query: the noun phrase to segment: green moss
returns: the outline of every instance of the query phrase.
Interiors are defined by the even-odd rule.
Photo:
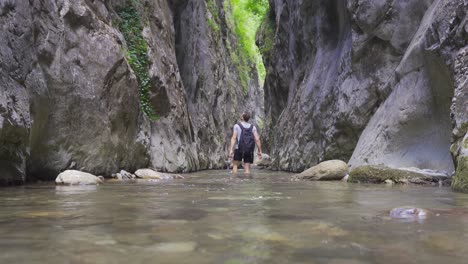
[[[220,22],[220,18],[218,12],[218,8],[216,3],[215,0],[208,0],[207,3],[207,8],[210,15],[208,15],[208,23],[213,30],[218,33],[220,32],[220,25],[219,27]]]
[[[209,18],[208,19],[208,23],[214,31],[218,33],[220,32],[220,28],[218,24],[213,20]]]
[[[461,156],[458,158],[457,167],[457,171],[452,183],[452,190],[468,193],[468,156]]]
[[[349,182],[372,183],[382,183],[386,180],[391,180],[397,182],[404,179],[420,178],[424,176],[418,173],[409,171],[394,169],[386,167],[372,166],[363,166],[354,169],[350,172],[349,177]]]
[[[124,51],[124,54],[130,66],[133,70],[138,79],[141,105],[143,110],[152,120],[156,120],[159,118],[151,104],[149,97],[150,95],[151,82],[149,73],[150,61],[148,57],[148,45],[142,34],[143,28],[140,15],[135,6],[138,4],[138,1],[133,0],[126,6],[116,11],[121,19],[118,24],[119,28],[125,39],[127,46]]]
[[[247,64],[250,64],[257,68],[257,72],[259,73],[260,83],[263,83],[266,73],[261,54],[256,44],[256,35],[259,28],[270,7],[268,0],[231,0],[236,35],[237,35],[239,42],[239,47],[242,53],[242,57],[245,57]]]

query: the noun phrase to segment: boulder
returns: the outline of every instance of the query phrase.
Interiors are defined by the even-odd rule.
[[[263,153],[262,155],[262,159],[260,159],[256,158],[254,165],[261,167],[267,167],[271,165],[272,164],[272,160],[270,156],[267,154]]]
[[[344,161],[338,160],[331,160],[320,163],[315,166],[308,169],[301,173],[294,176],[297,179],[316,180],[325,181],[340,180],[344,178],[348,173],[348,165]]]
[[[400,183],[405,184],[409,183],[420,184],[437,184],[450,178],[446,175],[441,173],[437,173],[431,172],[426,173],[422,170],[411,168],[413,169],[401,168],[400,169],[381,166],[370,165],[354,168],[350,173],[349,182],[372,183],[383,183],[391,181],[395,183]]]
[[[136,177],[144,179],[149,179],[166,180],[179,179],[183,179],[185,178],[181,175],[177,174],[169,174],[156,171],[155,171],[151,169],[140,169],[135,172]]]
[[[102,179],[101,179],[96,176],[89,173],[79,171],[75,170],[66,170],[58,175],[55,181],[57,183],[55,184],[72,185],[94,185],[103,183]]]

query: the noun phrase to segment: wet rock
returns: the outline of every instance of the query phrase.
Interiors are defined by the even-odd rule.
[[[464,192],[468,192],[468,132],[467,132],[464,138],[463,142],[463,146],[461,146],[459,152],[457,160],[457,168],[455,177],[453,178],[452,187],[454,190]],[[468,124],[467,127],[468,129]]]
[[[194,251],[197,245],[195,242],[188,241],[190,242],[168,242],[156,244],[155,246],[151,247],[148,248],[148,250],[161,252],[166,253],[183,253],[190,252]]]
[[[342,181],[344,182],[348,182],[349,180],[349,174],[348,174],[344,177],[343,177]]]
[[[261,167],[267,167],[271,165],[272,164],[272,160],[270,156],[268,154],[262,153],[262,159],[258,159],[256,156],[256,162],[255,160],[254,165]]]
[[[408,183],[421,184],[436,185],[441,180],[446,180],[448,177],[444,174],[428,173],[430,174],[424,173],[420,170],[397,169],[381,166],[363,166],[353,169],[350,173],[349,182],[374,183],[384,183],[387,181],[391,181],[397,183]]]
[[[143,179],[148,179],[165,180],[180,179],[184,179],[184,177],[182,175],[178,174],[169,174],[155,171],[151,169],[140,169],[135,172],[136,177]]]
[[[137,177],[135,175],[128,172],[124,170],[121,170],[119,173],[113,174],[113,178],[115,178],[120,181],[128,181],[133,180]]]
[[[424,209],[413,207],[399,207],[393,209],[389,212],[389,216],[392,218],[405,219],[423,219],[427,218],[428,215],[428,211]]]
[[[59,174],[55,180],[56,184],[71,185],[94,185],[103,183],[103,181],[94,175],[88,173],[75,170],[68,170]]]
[[[303,172],[294,176],[295,179],[308,180],[331,181],[334,180],[340,180],[344,178],[348,173],[348,165],[344,162],[340,160],[329,160],[331,161],[326,161],[306,170]]]

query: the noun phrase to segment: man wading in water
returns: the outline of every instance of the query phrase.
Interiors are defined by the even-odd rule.
[[[244,161],[245,173],[250,175],[250,164],[253,163],[254,155],[255,143],[258,148],[258,155],[260,160],[262,157],[261,144],[259,135],[255,126],[252,125],[248,122],[250,118],[250,114],[248,112],[244,112],[241,116],[241,120],[238,124],[234,125],[233,131],[233,135],[231,139],[230,150],[230,158],[233,158],[233,173],[236,174],[238,170],[239,161],[240,162]],[[237,148],[234,150],[234,146]]]

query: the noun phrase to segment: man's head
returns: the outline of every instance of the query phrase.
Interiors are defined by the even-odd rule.
[[[248,122],[251,116],[249,112],[244,112],[241,116],[242,121]]]

